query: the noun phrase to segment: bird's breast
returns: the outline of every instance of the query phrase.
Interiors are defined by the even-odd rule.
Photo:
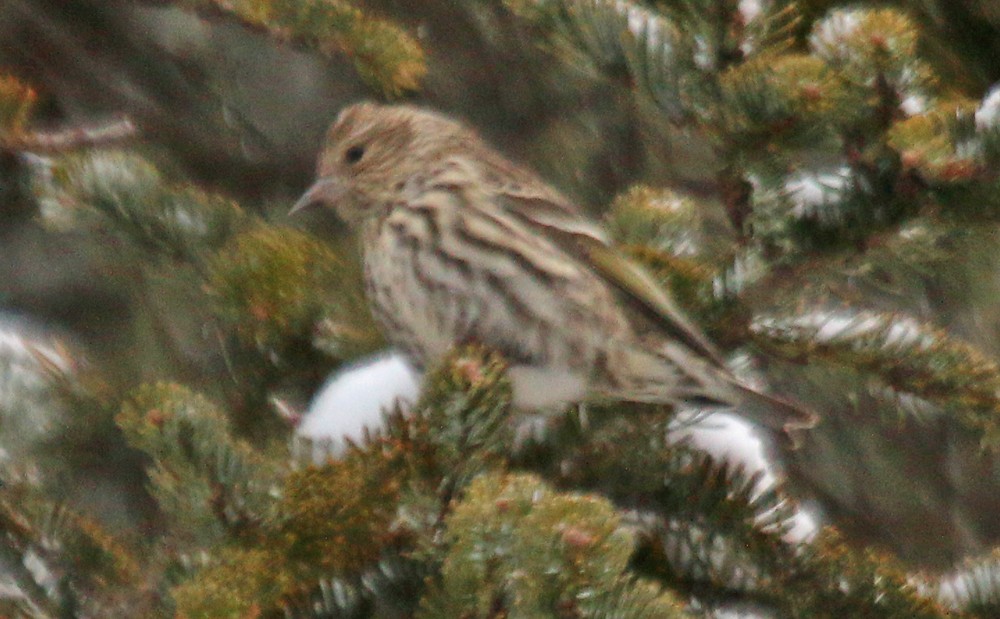
[[[560,270],[547,270],[545,261],[558,259],[542,242],[519,246],[517,236],[486,221],[466,222],[446,197],[394,208],[389,215],[366,231],[363,240],[365,275],[370,303],[388,338],[423,363],[433,362],[457,344],[478,342],[502,352],[512,364],[584,366],[595,356],[595,328],[586,302],[573,301],[574,297],[587,296],[586,290],[569,288],[587,284],[563,264]]]

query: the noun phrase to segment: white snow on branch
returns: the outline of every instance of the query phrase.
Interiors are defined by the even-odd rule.
[[[816,26],[810,37],[809,42],[815,53],[824,58],[830,59],[843,57],[848,51],[847,43],[862,24],[862,15],[860,9],[834,10]]]
[[[335,453],[349,441],[359,441],[367,431],[376,430],[385,426],[384,412],[393,408],[397,402],[404,405],[414,402],[419,392],[420,375],[408,365],[401,355],[389,351],[334,373],[314,398],[297,430],[297,434],[315,441],[328,443]]]
[[[901,102],[899,108],[902,112],[908,116],[915,116],[926,112],[929,106],[928,96],[918,93],[912,93],[906,95]]]
[[[865,337],[879,337],[881,347],[892,348],[917,346],[928,347],[935,345],[934,333],[930,332],[916,320],[906,316],[877,314],[869,312],[850,312],[834,310],[822,310],[790,318],[782,317],[764,316],[756,318],[751,326],[753,331],[785,331],[790,330],[802,333],[808,332],[808,338],[818,343],[825,344]]]
[[[758,18],[763,13],[764,9],[761,0],[740,0],[737,9],[746,25]]]
[[[752,425],[733,415],[721,412],[706,414],[697,411],[698,416],[694,422],[689,422],[683,418],[686,413],[682,413],[678,423],[679,429],[673,432],[671,437],[676,440],[690,440],[691,444],[708,453],[718,460],[741,466],[748,474],[763,473],[759,487],[763,490],[773,486],[777,480],[774,467],[765,455],[765,447],[762,441],[756,434]],[[818,531],[819,526],[813,514],[800,507],[794,516],[792,528],[786,533],[785,538],[792,542],[807,541]]]
[[[1000,84],[995,84],[988,93],[981,103],[975,114],[975,124],[978,131],[986,131],[1000,127]]]
[[[799,172],[789,177],[786,181],[784,187],[784,192],[791,204],[793,214],[799,217],[814,216],[820,214],[821,207],[839,200],[843,191],[848,188],[851,182],[851,169],[845,165],[834,170]]]
[[[35,333],[36,329],[13,317],[0,316],[0,452],[5,456],[16,457],[17,452],[43,437],[52,429],[59,406],[51,391],[49,371],[68,373],[72,371],[72,361],[64,350],[50,344]]]
[[[347,440],[358,441],[369,431],[385,427],[384,412],[398,403],[413,403],[418,395],[421,378],[398,353],[389,351],[334,374],[317,394],[297,430],[299,435],[317,442],[324,442],[328,448],[323,454],[335,454],[342,450]],[[676,440],[690,439],[693,444],[720,459],[744,466],[749,473],[764,471],[761,488],[766,488],[775,482],[775,476],[765,456],[762,443],[750,425],[735,417],[724,413],[712,413],[692,422],[681,422],[672,437]],[[787,537],[792,540],[802,540],[811,536],[817,527],[814,517],[801,511],[792,530]]]

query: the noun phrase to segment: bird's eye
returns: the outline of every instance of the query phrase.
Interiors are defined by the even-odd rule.
[[[365,147],[362,145],[356,145],[347,149],[345,153],[345,161],[349,164],[353,164],[359,162],[363,157],[365,153]]]

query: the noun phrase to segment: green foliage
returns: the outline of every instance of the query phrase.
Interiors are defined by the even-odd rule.
[[[327,300],[323,305],[321,317],[314,327],[312,341],[314,347],[332,359],[351,360],[377,351],[385,346],[385,341],[372,316],[363,292],[363,283],[358,269],[338,263],[335,282],[330,288],[336,295],[324,295]]]
[[[28,512],[35,518],[34,522],[41,533],[41,539],[50,542],[59,539],[58,551],[62,558],[62,569],[68,574],[72,574],[88,587],[125,586],[133,584],[138,575],[138,562],[131,551],[96,521],[63,505],[36,505],[33,512]]]
[[[976,102],[964,100],[953,100],[939,103],[926,113],[911,117],[894,125],[888,135],[889,144],[900,154],[903,164],[918,171],[924,180],[937,184],[966,182],[983,173],[982,151],[971,140]]]
[[[905,572],[890,559],[873,551],[858,552],[849,549],[834,530],[826,530],[804,551],[802,575],[808,578],[809,586],[796,586],[795,581],[773,582],[775,596],[782,600],[790,616],[803,616],[823,618],[853,617],[879,619],[908,619],[912,618],[943,619],[952,615],[937,602],[922,595],[917,586],[910,582]]]
[[[759,343],[791,357],[805,355],[815,362],[830,362],[857,369],[871,378],[878,377],[886,387],[897,393],[908,393],[933,403],[983,434],[983,446],[995,451],[1000,445],[997,423],[1000,418],[1000,367],[971,345],[950,337],[943,331],[894,315],[860,313],[785,319],[774,317],[760,319],[752,326]]]
[[[271,350],[290,340],[309,340],[314,325],[322,315],[326,299],[320,292],[332,289],[342,264],[332,250],[306,234],[292,229],[260,225],[235,236],[212,260],[208,268],[207,289],[215,305],[217,315],[230,326],[242,341],[263,350]]]
[[[640,92],[650,96],[665,118],[696,130],[712,142],[717,160],[717,177],[723,205],[738,235],[752,231],[769,252],[797,253],[866,236],[914,212],[916,186],[889,143],[888,129],[910,109],[934,102],[938,81],[916,51],[919,33],[913,21],[897,9],[836,9],[813,26],[808,54],[794,43],[800,17],[790,3],[770,2],[749,13],[739,3],[683,2],[666,4],[660,14],[627,2],[560,0],[555,2],[518,2],[513,5],[518,14],[539,24],[554,38],[593,58],[611,74],[623,65]],[[795,204],[787,189],[799,176],[819,175],[824,169],[847,170],[851,189],[819,205]],[[564,33],[601,32],[599,46],[590,38]]]
[[[509,412],[510,386],[505,374],[506,362],[496,353],[474,345],[455,350],[426,380],[424,390],[416,408],[416,416],[427,429],[424,439],[432,450],[443,481],[442,490],[448,498],[454,492],[463,487],[475,476],[500,463],[512,440],[512,431]]]
[[[924,94],[935,85],[935,78],[918,53],[919,32],[915,23],[906,14],[894,9],[876,9],[858,8],[835,10],[814,25],[810,40],[814,54],[840,71],[845,80],[860,91],[869,93],[867,99],[873,108],[882,105],[883,89],[889,88],[895,91],[900,99],[910,95]],[[871,76],[879,76],[876,81]]]
[[[347,457],[320,467],[313,466],[290,474],[286,479],[280,508],[282,521],[281,529],[289,560],[303,562],[324,573],[355,573],[375,562],[391,537],[389,526],[395,515],[401,481],[391,468],[385,466],[386,460],[361,451],[352,451]]]
[[[282,609],[291,616],[312,616],[305,608],[327,607],[331,616],[365,616],[374,607],[390,603],[413,609],[423,590],[422,582],[439,559],[442,518],[472,477],[502,463],[502,449],[511,440],[508,415],[509,385],[503,375],[505,364],[495,354],[473,347],[461,349],[430,376],[426,390],[410,416],[394,415],[383,435],[373,435],[327,463],[289,471],[249,443],[232,437],[227,420],[209,400],[177,385],[144,386],[124,404],[118,420],[130,442],[151,457],[151,491],[167,517],[172,545],[192,557],[200,550],[211,552],[171,590],[179,613],[185,616],[250,616]]]
[[[116,420],[132,445],[149,455],[153,463],[148,472],[152,491],[160,507],[171,521],[171,530],[179,543],[203,545],[220,541],[228,534],[241,534],[251,531],[270,515],[279,472],[271,462],[249,444],[232,436],[227,418],[217,407],[204,397],[178,385],[163,383],[141,387],[124,403]]]
[[[64,158],[52,171],[54,182],[41,188],[43,205],[52,211],[53,220],[69,220],[68,224],[96,227],[109,232],[138,249],[169,260],[198,261],[208,252],[220,246],[244,220],[245,216],[239,207],[230,200],[186,185],[172,185],[145,159],[133,153],[92,151]]]
[[[780,486],[763,484],[761,474],[749,474],[740,467],[730,466],[699,454],[689,454],[685,459],[683,452],[674,457],[684,458],[685,464],[673,463],[670,470],[677,482],[656,492],[657,509],[671,519],[663,526],[653,529],[650,544],[668,559],[673,578],[682,583],[709,583],[721,590],[752,590],[790,558],[793,549],[782,537],[789,531],[796,508]]]
[[[332,577],[323,578],[311,589],[290,594],[281,605],[282,613],[291,619],[367,619],[373,617],[389,617],[412,616],[416,609],[428,574],[426,565],[408,558],[391,554],[381,558],[358,578]]]
[[[838,74],[818,57],[802,54],[780,54],[774,56],[760,55],[747,62],[730,67],[721,75],[720,82],[722,104],[720,117],[714,124],[725,146],[747,154],[747,167],[753,167],[753,156],[763,148],[774,154],[790,149],[814,148],[825,143],[836,145],[835,129],[848,124],[852,116],[857,114],[858,101],[844,85]]]
[[[554,493],[534,475],[485,475],[475,479],[446,522],[446,538],[449,549],[445,557],[440,580],[423,604],[421,617],[491,616],[506,615],[521,617],[565,616],[580,617],[681,617],[681,608],[672,597],[649,583],[638,582],[624,573],[632,550],[632,538],[622,527],[610,503],[597,497]]]
[[[614,199],[606,216],[606,222],[609,232],[618,242],[665,252],[678,256],[689,256],[703,253],[708,240],[702,229],[702,221],[699,211],[703,206],[692,198],[667,190],[641,186],[634,186]]]
[[[759,474],[752,474],[694,450],[684,442],[670,437],[671,414],[650,406],[631,410],[618,405],[604,409],[589,409],[587,430],[571,424],[528,447],[516,462],[557,481],[563,487],[578,489],[608,497],[621,510],[636,510],[640,514],[632,524],[639,535],[637,551],[631,561],[637,572],[657,579],[679,594],[695,596],[705,603],[740,592],[749,598],[757,594],[762,582],[780,572],[795,554],[795,545],[784,540],[796,508],[781,485],[764,485]],[[546,468],[558,462],[557,472]]]
[[[748,319],[733,302],[733,296],[725,283],[733,261],[733,235],[718,224],[706,221],[705,212],[711,205],[669,190],[657,189],[638,185],[618,196],[604,218],[610,233],[628,255],[644,266],[667,287],[678,301],[715,339],[725,344],[739,340]]]
[[[395,24],[368,14],[348,0],[240,0],[228,2],[212,0],[217,7],[233,12],[251,23],[265,28],[281,37],[300,41],[327,54],[341,52],[352,58],[361,77],[371,86],[390,96],[398,96],[418,88],[427,70],[423,51],[416,40]]]
[[[67,505],[44,498],[28,483],[13,483],[8,479],[0,494],[0,527],[5,539],[0,555],[8,562],[14,582],[27,594],[29,599],[46,612],[55,613],[57,608],[78,605],[96,612],[101,607],[95,600],[114,597],[114,590],[135,587],[139,581],[139,558],[114,535],[95,520]],[[33,570],[23,562],[28,556],[36,562]]]
[[[275,569],[274,557],[265,550],[244,550],[227,548],[216,551],[214,564],[199,571],[198,578],[185,581],[174,588],[171,593],[176,603],[177,616],[188,619],[241,618],[259,617],[262,610],[277,604],[279,597],[288,584],[286,575]]]
[[[519,16],[532,21],[545,30],[554,49],[564,53],[575,53],[574,59],[584,61],[599,70],[613,73],[619,72],[625,67],[626,61],[622,33],[627,23],[626,11],[631,7],[616,7],[609,3],[596,0],[559,0],[552,2],[541,2],[521,0],[505,0],[506,7]],[[577,49],[584,53],[576,55]]]
[[[397,524],[400,485],[406,478],[397,465],[403,454],[397,444],[375,437],[362,447],[354,447],[344,458],[290,472],[261,497],[264,506],[253,506],[258,517],[255,528],[229,527],[226,535],[210,542],[199,567],[187,570],[186,576],[170,591],[180,616],[198,617],[271,615],[280,611],[291,617],[331,616],[342,617],[365,617],[376,603],[390,603],[394,599],[412,608],[426,572],[411,562],[400,557],[393,548],[406,542],[408,533]]]

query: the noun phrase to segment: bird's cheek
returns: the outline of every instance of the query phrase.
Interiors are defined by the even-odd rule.
[[[358,225],[364,218],[364,200],[355,191],[347,191],[342,195],[338,201],[333,204],[334,211],[339,219],[344,223],[352,227]]]

